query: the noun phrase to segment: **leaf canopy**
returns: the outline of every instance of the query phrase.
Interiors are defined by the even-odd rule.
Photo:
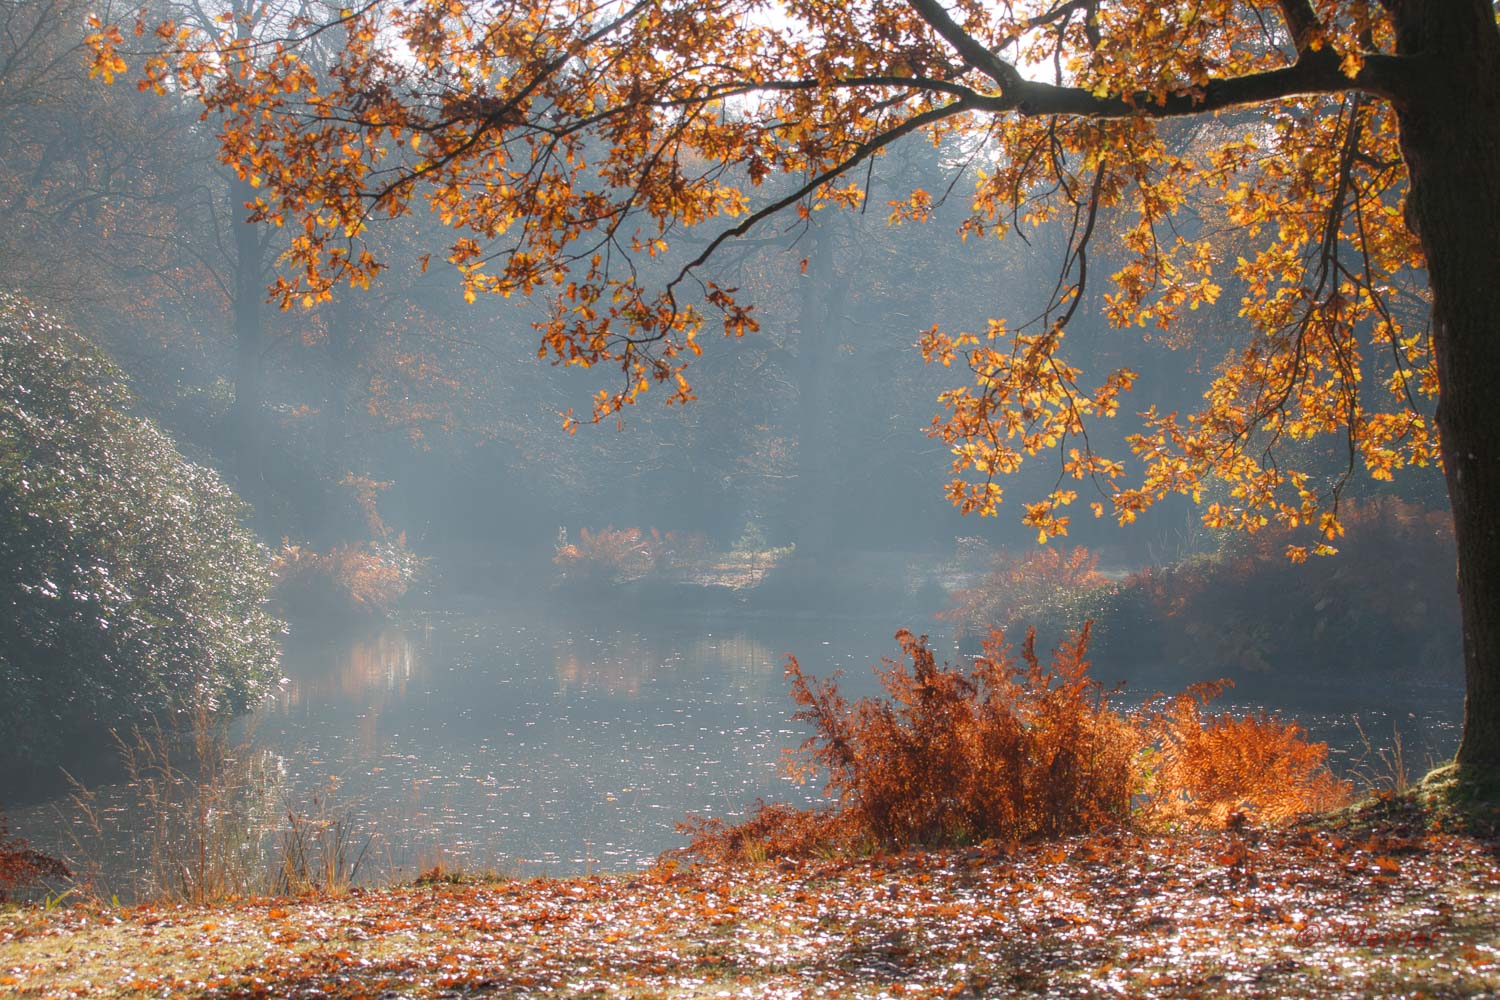
[[[292,22],[261,36],[242,18],[214,37],[169,23],[156,27],[139,85],[194,94],[222,128],[223,158],[261,193],[249,209],[294,234],[272,294],[286,306],[324,301],[337,281],[366,286],[383,265],[364,240],[372,223],[425,208],[455,230],[447,255],[467,297],[545,293],[552,305],[540,328],[539,354],[563,365],[618,365],[622,382],[597,394],[589,420],[609,419],[659,383],[674,403],[693,398],[687,367],[711,321],[730,336],[756,329],[754,305],[713,279],[715,251],[779,217],[807,221],[815,211],[866,210],[862,173],[898,140],[926,140],[961,150],[972,185],[962,238],[993,238],[1056,223],[1065,237],[1055,285],[1032,316],[995,318],[983,331],[926,330],[919,343],[926,360],[967,368],[970,378],[941,396],[931,432],[953,449],[948,497],[965,511],[993,514],[1003,494],[995,480],[1040,452],[1059,457],[1058,487],[1023,508],[1040,539],[1066,533],[1079,486],[1094,490],[1093,514],[1127,522],[1169,494],[1204,502],[1209,480],[1220,481],[1203,517],[1214,527],[1314,526],[1327,553],[1339,536],[1338,497],[1358,466],[1378,479],[1439,460],[1430,403],[1437,390],[1419,242],[1404,223],[1405,175],[1392,107],[1412,84],[1386,14],[1361,0],[1123,4],[1100,1],[830,3],[823,0],[578,0],[373,2],[321,22]],[[1064,351],[1069,322],[1086,303],[1116,326],[1173,335],[1199,310],[1243,328],[1195,413],[1145,411],[1124,455],[1096,452],[1088,427],[1117,413],[1138,375],[1126,369],[1088,373]],[[101,24],[90,38],[97,73],[118,74],[124,37]],[[894,222],[926,219],[935,196],[921,189],[887,207]],[[1344,476],[1320,475],[1331,446],[1346,452]]]

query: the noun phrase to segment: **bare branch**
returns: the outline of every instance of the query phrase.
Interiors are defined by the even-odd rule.
[[[720,233],[691,261],[684,266],[668,287],[676,286],[692,271],[705,263],[725,241],[746,234],[759,222],[789,207],[900,138],[970,109],[970,99],[963,98],[914,116],[862,143],[846,158],[799,186],[787,196],[770,203],[745,218],[741,223]]]
[[[1009,63],[997,56],[955,22],[937,0],[907,0],[910,5],[924,21],[946,41],[969,63],[999,84],[1003,94],[1008,96],[1012,90],[1020,88],[1025,82],[1018,71]]]

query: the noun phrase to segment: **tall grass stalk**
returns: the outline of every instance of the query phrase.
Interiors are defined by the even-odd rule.
[[[199,706],[176,728],[158,722],[116,739],[127,778],[125,803],[72,781],[74,847],[83,874],[78,881],[85,893],[101,900],[119,897],[204,904],[263,894],[344,893],[356,883],[371,857],[374,835],[361,836],[351,805],[338,802],[338,781],[332,780],[300,806],[293,799],[274,753],[255,747],[249,735],[232,741],[229,720]],[[128,883],[117,883],[119,864],[106,864],[111,842],[118,843],[122,819],[129,827]]]
[[[276,755],[253,744],[253,723],[238,739],[231,734],[232,719],[203,697],[182,715],[155,719],[124,734],[113,734],[126,778],[122,797],[89,788],[71,777],[72,831],[84,890],[97,899],[119,898],[204,904],[241,898],[262,892],[267,881],[264,844],[267,830],[273,827],[284,779]],[[128,848],[120,852],[121,832],[127,836]]]
[[[157,898],[199,904],[251,895],[262,882],[261,837],[281,782],[273,756],[267,751],[255,748],[248,735],[236,741],[230,738],[229,720],[216,712],[202,699],[186,715],[184,728],[171,730],[159,721],[116,740],[139,813],[139,846],[144,854],[145,894]]]
[[[275,860],[269,874],[268,891],[274,895],[294,895],[312,892],[335,894],[345,892],[354,885],[369,855],[374,836],[367,835],[361,840],[349,809],[336,803],[337,782],[331,781],[324,791],[312,795],[309,809],[300,812],[288,806],[285,812],[286,825],[281,830]]]
[[[1410,763],[1399,726],[1392,721],[1392,738],[1389,747],[1375,748],[1359,717],[1355,715],[1353,719],[1363,749],[1352,769],[1357,779],[1373,792],[1388,792],[1400,796],[1410,792],[1414,785]],[[1438,765],[1429,748],[1426,767],[1416,773],[1423,773]]]

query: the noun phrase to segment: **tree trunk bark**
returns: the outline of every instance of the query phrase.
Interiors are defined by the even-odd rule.
[[[229,197],[235,247],[233,321],[236,353],[235,376],[235,402],[230,416],[237,475],[243,484],[259,479],[262,396],[262,360],[263,344],[261,306],[265,293],[259,228],[247,219],[245,203],[254,199],[255,192],[248,182],[236,179],[230,181]]]
[[[326,332],[327,383],[322,425],[323,455],[326,469],[335,470],[341,464],[348,464],[344,453],[346,444],[348,409],[355,369],[356,315],[352,298],[355,292],[347,287],[336,291],[328,309]]]
[[[1463,733],[1456,760],[1462,765],[1500,766],[1500,387],[1500,115],[1500,37],[1492,7],[1484,0],[1396,0],[1391,4],[1400,54],[1420,57],[1423,65],[1411,94],[1396,104],[1404,157],[1410,173],[1408,217],[1426,254],[1433,305],[1432,334],[1441,385],[1437,420],[1458,548],[1458,588],[1463,624],[1466,695]]]
[[[848,278],[837,273],[833,231],[825,224],[814,224],[809,231],[808,267],[801,279],[796,379],[799,397],[796,535],[796,557],[822,559],[832,550],[838,502],[834,468],[834,411],[831,388],[832,370],[842,338],[843,314],[846,306]]]

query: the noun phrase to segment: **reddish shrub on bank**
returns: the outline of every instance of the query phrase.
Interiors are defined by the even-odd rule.
[[[1264,713],[1238,718],[1226,714],[1205,714],[1204,703],[1218,692],[1219,685],[1202,685],[1169,701],[1150,721],[1151,744],[1144,756],[1147,771],[1144,786],[1149,792],[1141,801],[1141,818],[1154,825],[1222,826],[1235,812],[1268,823],[1281,823],[1303,813],[1329,810],[1347,802],[1352,789],[1327,771],[1327,744],[1307,742],[1299,725]]]
[[[858,832],[849,822],[847,816],[832,810],[807,810],[780,803],[767,803],[762,799],[757,802],[747,819],[735,825],[721,819],[690,815],[676,826],[679,832],[691,838],[688,852],[698,857],[717,862],[763,861],[769,858],[804,856],[845,844]]]
[[[707,553],[707,541],[701,534],[631,528],[619,529],[610,526],[597,531],[581,528],[576,542],[563,544],[558,547],[553,560],[565,577],[572,579],[620,582],[638,579],[659,572],[679,563],[702,559]]]
[[[30,848],[25,840],[11,834],[4,814],[0,811],[0,902],[5,902],[15,893],[41,887],[50,881],[71,879],[71,872],[61,861]]]
[[[1207,662],[1245,682],[1278,675],[1304,680],[1349,677],[1368,684],[1372,676],[1458,682],[1458,675],[1443,665],[1461,663],[1459,612],[1452,582],[1456,557],[1449,515],[1398,499],[1386,498],[1342,507],[1340,518],[1345,534],[1338,541],[1339,554],[1295,563],[1287,557],[1288,548],[1308,542],[1308,529],[1296,532],[1272,525],[1250,536],[1233,536],[1222,552],[1136,572],[1105,593],[1090,614],[1100,622],[1100,639],[1114,656],[1186,677],[1200,676],[1200,665]]]
[[[404,538],[387,543],[364,542],[338,545],[322,552],[305,547],[285,543],[273,560],[274,598],[290,617],[316,618],[331,615],[337,617],[382,617],[392,611],[411,585],[420,568],[419,561],[404,545]]]
[[[1017,664],[997,631],[985,642],[985,654],[967,671],[937,665],[925,639],[900,631],[903,662],[887,660],[879,675],[889,697],[846,704],[833,680],[809,680],[793,657],[789,661],[793,700],[802,708],[793,719],[812,723],[817,731],[803,746],[813,764],[828,770],[828,789],[855,827],[883,845],[933,844],[998,838],[1012,840],[1086,830],[1126,818],[1136,737],[1126,720],[1109,709],[1103,687],[1087,675],[1087,629],[1055,651],[1050,666],[1042,666],[1029,634]]]
[[[939,618],[957,623],[959,633],[985,633],[994,628],[1006,629],[1018,622],[1041,619],[1066,618],[1069,607],[1083,601],[1091,593],[1109,585],[1111,581],[1097,570],[1099,558],[1082,545],[1070,549],[1049,546],[1013,552],[999,552],[991,557],[984,577],[973,587],[955,591],[951,596],[952,606],[939,614]]]
[[[1301,812],[1331,808],[1346,799],[1349,789],[1326,770],[1326,746],[1306,742],[1298,726],[1263,715],[1241,719],[1203,714],[1202,705],[1224,685],[1199,685],[1182,695],[1127,712],[1112,707],[1107,690],[1087,672],[1088,623],[1043,666],[1029,631],[1017,661],[996,629],[968,671],[937,663],[924,638],[898,632],[903,658],[877,671],[886,695],[848,703],[833,679],[809,678],[793,656],[786,667],[799,720],[815,728],[802,747],[804,773],[826,772],[831,811],[809,812],[762,803],[745,822],[732,826],[715,820],[691,820],[679,828],[693,839],[688,851],[720,860],[751,860],[818,849],[946,845],[995,839],[1009,842],[1090,832],[1109,825],[1221,825],[1236,812],[1274,823]]]

